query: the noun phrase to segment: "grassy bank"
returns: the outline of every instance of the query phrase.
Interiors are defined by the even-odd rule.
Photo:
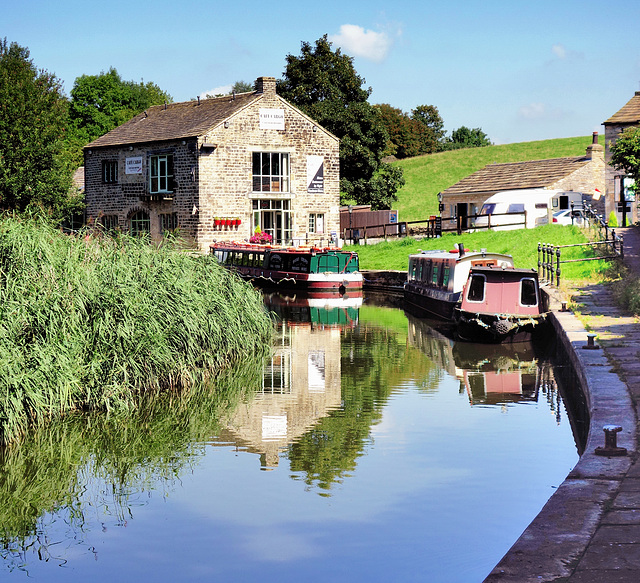
[[[587,147],[593,141],[591,136],[545,140],[449,151],[402,160],[394,163],[403,169],[406,184],[398,191],[398,201],[392,207],[398,209],[400,220],[421,220],[437,213],[437,193],[444,190],[488,164],[515,162],[584,155]]]
[[[143,392],[188,388],[207,379],[234,360],[262,352],[269,343],[271,323],[263,311],[261,296],[207,257],[192,258],[169,246],[158,249],[136,239],[80,238],[64,236],[42,221],[6,219],[0,221],[0,369],[0,421],[3,441],[9,441],[26,430],[30,422],[79,409],[134,410]]]
[[[344,248],[358,251],[361,270],[376,269],[406,270],[408,266],[408,255],[423,250],[452,250],[460,243],[470,250],[486,249],[492,252],[512,254],[516,267],[537,268],[538,256],[538,243],[558,245],[567,245],[585,243],[589,241],[588,232],[574,226],[545,225],[531,229],[522,229],[510,231],[479,231],[474,233],[446,234],[438,239],[418,239],[412,237],[370,245],[350,246]],[[583,281],[596,281],[604,279],[609,271],[611,265],[605,261],[590,261],[582,263],[571,263],[562,266],[562,280]],[[589,248],[577,247],[563,251],[563,259],[567,259],[593,255]]]

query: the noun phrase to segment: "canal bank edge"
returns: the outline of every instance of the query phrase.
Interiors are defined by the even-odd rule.
[[[586,329],[574,313],[558,310],[559,304],[552,299],[551,318],[558,340],[563,346],[580,381],[590,416],[590,424],[585,451],[576,465],[539,513],[486,579],[484,583],[503,582],[552,582],[568,581],[594,535],[605,513],[612,507],[623,480],[627,474],[637,453],[637,421],[632,401],[626,385],[617,375],[601,348],[587,349],[589,342]],[[619,425],[623,430],[617,434],[617,445],[627,449],[627,455],[614,457],[596,455],[595,448],[604,446],[604,430],[605,425]],[[593,580],[585,570],[581,581],[599,581],[597,571]]]

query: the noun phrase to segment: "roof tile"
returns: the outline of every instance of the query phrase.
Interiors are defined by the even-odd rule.
[[[561,179],[572,173],[590,162],[590,159],[584,156],[540,160],[497,164],[490,164],[479,170],[443,191],[443,195],[470,194],[476,193],[495,192],[505,190],[549,187]]]
[[[91,142],[85,148],[112,146],[188,138],[202,135],[256,99],[261,97],[262,93],[250,92],[231,96],[153,106],[115,129]]]

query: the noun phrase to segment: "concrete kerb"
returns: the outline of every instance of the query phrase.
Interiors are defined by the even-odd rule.
[[[585,451],[576,465],[545,506],[503,558],[487,577],[484,583],[503,582],[546,582],[557,581],[570,576],[594,535],[607,508],[612,506],[621,484],[631,465],[631,459],[637,448],[636,436],[637,426],[635,411],[626,386],[614,372],[602,349],[583,349],[587,344],[587,332],[577,317],[570,312],[553,311],[551,317],[558,339],[564,347],[580,380],[590,414],[590,424]],[[595,454],[595,448],[605,445],[603,427],[609,424],[621,425],[622,431],[616,435],[618,446],[627,448],[628,456],[610,457]]]

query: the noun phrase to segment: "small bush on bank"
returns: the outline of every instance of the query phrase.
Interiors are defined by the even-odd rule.
[[[0,362],[0,426],[4,442],[25,431],[30,422],[76,409],[133,410],[141,393],[172,388],[188,388],[210,377],[234,360],[262,353],[269,344],[272,325],[265,313],[260,294],[221,267],[211,257],[190,257],[169,245],[157,248],[134,238],[71,237],[61,234],[42,220],[6,219],[0,220]]]

